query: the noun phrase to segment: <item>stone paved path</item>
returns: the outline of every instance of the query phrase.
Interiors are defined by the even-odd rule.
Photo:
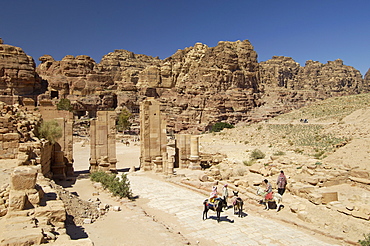
[[[211,211],[208,212],[208,220],[202,221],[203,201],[205,197],[198,193],[176,185],[148,177],[137,172],[128,175],[133,193],[143,198],[149,199],[148,206],[162,211],[175,216],[190,233],[184,235],[189,238],[193,238],[197,240],[208,239],[213,239],[216,245],[266,245],[271,246],[278,245],[282,245],[286,246],[291,245],[295,246],[299,245],[303,246],[318,245],[322,246],[331,245],[316,238],[311,235],[268,219],[254,216],[249,214],[245,217],[239,218],[233,215],[232,209],[227,210],[221,214],[221,221],[219,224],[215,219],[215,212]],[[173,206],[173,202],[174,194],[181,194],[181,196],[177,196],[178,204],[183,204],[180,206]]]

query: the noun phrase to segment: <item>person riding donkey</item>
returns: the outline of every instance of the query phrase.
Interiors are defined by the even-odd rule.
[[[213,186],[212,189],[211,193],[210,194],[209,201],[210,203],[214,203],[216,199],[217,198],[218,198],[217,190],[217,186]]]
[[[266,194],[265,196],[265,200],[268,201],[273,199],[272,186],[268,181],[269,180],[265,179],[264,182],[266,186],[265,190]]]

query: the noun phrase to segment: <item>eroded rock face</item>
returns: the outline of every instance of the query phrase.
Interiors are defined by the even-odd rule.
[[[32,57],[27,55],[21,48],[5,44],[4,45],[1,39],[0,46],[0,91],[1,95],[12,96],[27,96],[32,95],[36,93],[41,93],[41,81],[36,72],[35,71],[35,65],[34,61]]]
[[[99,64],[87,56],[66,56],[60,61],[56,61],[50,56],[40,57],[41,64],[36,70],[49,84],[49,89],[58,91],[73,102],[76,110],[100,110],[127,107],[131,112],[138,113],[139,103],[146,97],[156,97],[161,101],[163,110],[167,116],[168,126],[176,132],[195,132],[204,131],[210,125],[219,121],[234,123],[241,121],[260,121],[305,105],[313,101],[329,97],[369,92],[369,79],[362,79],[360,72],[352,67],[344,65],[340,59],[323,64],[315,61],[307,61],[303,68],[290,57],[276,56],[267,61],[258,63],[257,55],[249,40],[235,42],[221,41],[215,48],[199,43],[184,49],[163,60],[156,57],[135,54],[125,50],[116,50],[104,56]]]
[[[313,101],[324,99],[334,96],[339,96],[370,92],[369,81],[363,80],[360,72],[352,67],[344,65],[342,60],[338,59],[334,61],[329,61],[325,64],[316,61],[308,60],[303,68],[290,57],[278,56],[274,56],[270,60],[260,63],[260,83],[264,97],[262,101],[264,107],[257,109],[255,113],[258,114],[261,119],[266,118],[290,111],[292,109],[304,106]]]
[[[169,115],[168,124],[174,127],[175,131],[183,131],[187,129],[190,132],[196,132],[205,130],[211,124],[222,120],[226,120],[232,123],[247,119],[249,111],[255,106],[258,96],[258,68],[257,55],[249,41],[228,42],[221,42],[215,47],[209,47],[203,44],[198,43],[193,47],[178,51],[172,56],[164,60],[164,76],[160,76],[167,83],[162,83],[162,88],[173,85],[172,89],[164,90],[157,90],[166,112]]]
[[[364,84],[366,85],[370,85],[370,68],[366,73],[364,77]]]

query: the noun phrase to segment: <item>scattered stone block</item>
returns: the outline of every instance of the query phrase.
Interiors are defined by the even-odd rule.
[[[20,167],[16,167],[11,175],[11,189],[16,190],[21,190],[34,189],[36,183],[37,173],[36,169],[30,167],[22,166],[18,166]]]
[[[351,170],[350,175],[353,177],[359,178],[368,179],[370,178],[370,172],[366,170],[354,169],[355,170]]]
[[[44,237],[40,229],[38,228],[23,228],[21,231],[17,229],[16,234],[14,230],[7,230],[4,234],[6,235],[3,235],[4,239],[2,240],[1,245],[17,246],[26,245],[39,245],[43,243]]]
[[[360,210],[361,211],[352,211],[352,216],[358,218],[366,220],[370,220],[370,214],[369,214],[365,212]]]
[[[63,201],[61,200],[51,200],[53,201],[48,201],[46,206],[42,206],[38,207],[35,208],[35,217],[47,217],[52,222],[64,222],[66,219],[66,213]]]
[[[299,219],[301,219],[303,221],[310,223],[312,222],[308,213],[309,212],[303,211],[299,211],[297,214]]]
[[[320,205],[322,202],[322,195],[317,193],[309,193],[308,196],[308,200],[316,205]]]
[[[121,211],[121,207],[119,206],[113,206],[113,211],[117,212],[120,211]]]
[[[338,201],[338,193],[336,192],[323,192],[321,193],[322,199],[322,203],[324,204],[328,204],[329,202]]]
[[[306,180],[306,182],[312,185],[317,185],[319,181],[318,178],[319,177],[308,177],[304,180]]]
[[[87,218],[83,220],[83,223],[86,224],[91,224],[92,223],[92,219],[88,218]]]
[[[9,209],[12,210],[22,210],[25,208],[26,200],[27,199],[25,191],[13,190],[10,191],[9,200]]]
[[[368,185],[370,185],[370,179],[361,178],[353,177],[349,177],[350,180],[356,182]]]
[[[208,176],[205,174],[200,174],[198,177],[198,178],[201,182],[205,182],[208,181]]]

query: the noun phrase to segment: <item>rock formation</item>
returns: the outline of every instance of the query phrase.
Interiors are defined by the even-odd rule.
[[[364,77],[364,84],[370,85],[370,68],[366,73]]]
[[[262,103],[264,106],[256,110],[260,113],[259,117],[266,118],[290,111],[292,109],[304,106],[313,101],[335,96],[339,96],[363,93],[370,91],[370,86],[369,81],[363,80],[360,72],[352,67],[344,65],[342,60],[338,59],[334,61],[329,61],[325,64],[316,61],[308,60],[303,68],[290,57],[278,56],[274,56],[270,60],[260,63],[260,81],[263,97]]]
[[[21,96],[34,98],[38,94],[42,93],[42,89],[41,80],[38,75],[35,71],[35,63],[32,57],[28,56],[24,52],[21,48],[5,44],[4,45],[1,39],[0,46],[0,95],[1,101],[9,103],[18,103],[18,96]]]
[[[12,55],[3,55],[0,61],[0,76],[4,91],[16,91],[22,94],[34,92],[41,86],[38,75],[42,77],[44,84],[48,84],[48,91],[38,97],[57,100],[61,98],[70,99],[78,116],[84,116],[87,110],[90,116],[96,116],[96,111],[126,108],[135,114],[139,113],[139,104],[147,97],[159,98],[162,104],[162,109],[167,116],[168,128],[175,132],[185,132],[192,133],[204,131],[215,122],[224,121],[234,124],[241,121],[260,121],[308,104],[312,101],[324,99],[329,97],[369,92],[369,75],[362,79],[360,72],[352,67],[344,65],[340,59],[324,64],[310,60],[302,67],[290,57],[276,56],[267,61],[258,63],[257,55],[249,40],[235,42],[221,41],[214,47],[209,47],[205,44],[197,43],[192,47],[188,47],[163,60],[158,58],[139,54],[124,50],[116,50],[104,56],[99,64],[86,55],[75,56],[67,55],[60,61],[55,61],[49,54],[38,58],[42,62],[35,71],[31,58],[26,55],[17,47],[1,44],[2,51]],[[24,68],[24,72],[16,73],[13,67]],[[25,77],[30,78],[25,83],[18,82]],[[30,81],[34,81],[34,85],[30,86]]]

